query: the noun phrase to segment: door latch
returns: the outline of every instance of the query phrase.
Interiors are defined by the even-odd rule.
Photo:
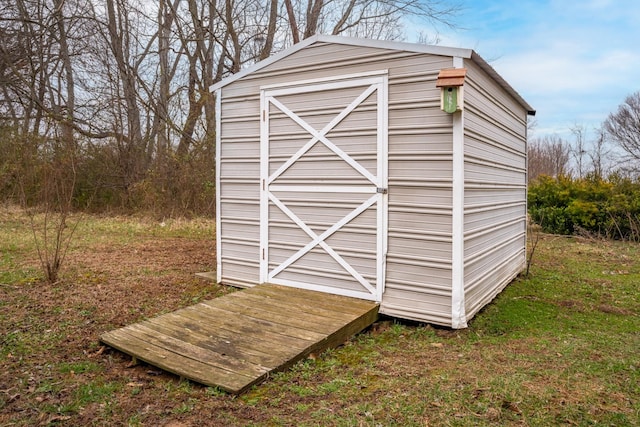
[[[377,193],[382,194],[387,194],[388,191],[387,188],[384,188],[378,187],[376,191]]]

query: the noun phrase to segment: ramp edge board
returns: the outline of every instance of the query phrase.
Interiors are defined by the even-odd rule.
[[[205,385],[217,387],[229,393],[240,394],[267,378],[271,373],[284,370],[308,356],[340,345],[378,320],[379,305],[374,302],[272,284],[263,284],[209,300],[102,334],[99,341],[115,349],[163,370]],[[270,354],[265,355],[265,348],[271,348]],[[288,313],[281,317],[278,313]]]

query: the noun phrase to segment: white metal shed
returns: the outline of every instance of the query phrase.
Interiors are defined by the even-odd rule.
[[[314,36],[211,87],[217,98],[217,281],[244,288],[267,282],[378,301],[381,314],[459,328],[467,327],[467,321],[502,290],[524,268],[526,253],[527,116],[536,113],[474,50],[330,36]],[[450,105],[446,92],[451,86],[458,95]],[[444,103],[452,114],[442,110]]]

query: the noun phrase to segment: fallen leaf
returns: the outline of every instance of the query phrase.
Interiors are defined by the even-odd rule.
[[[129,387],[134,387],[134,388],[138,387],[142,387],[146,384],[139,382],[130,382],[126,385]]]

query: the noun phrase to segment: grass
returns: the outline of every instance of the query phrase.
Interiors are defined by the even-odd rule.
[[[187,382],[143,364],[130,367],[130,358],[98,344],[100,332],[228,292],[225,288],[192,277],[194,272],[212,270],[214,225],[210,219],[162,221],[129,217],[83,216],[60,283],[50,287],[42,283],[27,221],[19,212],[0,209],[0,373],[0,426],[61,425],[164,425],[315,426],[319,425],[352,426],[587,425],[640,426],[640,262],[640,245],[551,236],[541,238],[529,277],[519,277],[471,321],[467,329],[458,331],[386,318],[339,348],[296,364],[291,370],[273,375],[269,380],[236,399],[216,389]]]

